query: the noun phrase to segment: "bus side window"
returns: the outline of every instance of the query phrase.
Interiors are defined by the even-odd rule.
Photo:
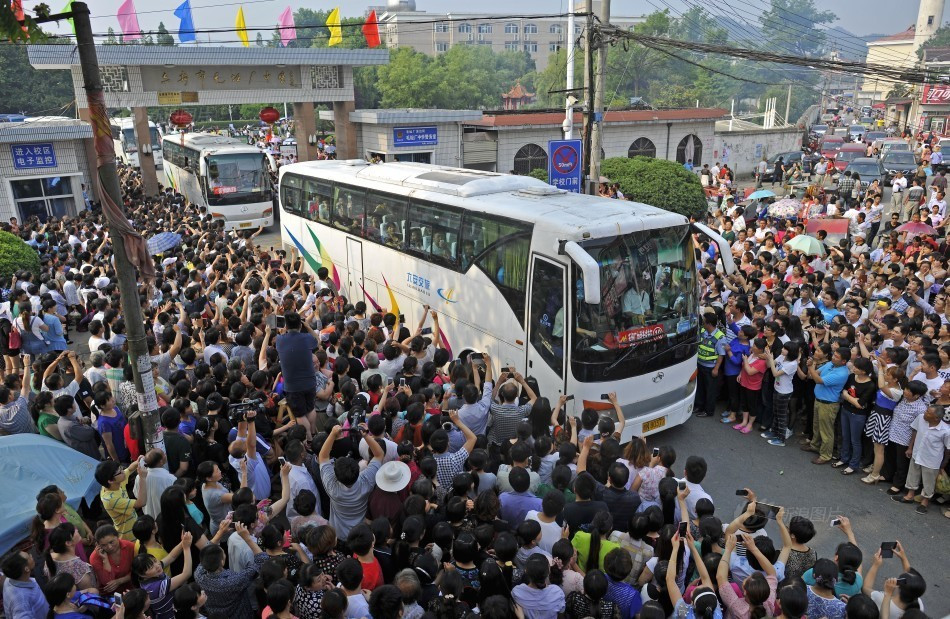
[[[364,191],[337,185],[335,189],[335,195],[333,213],[333,225],[337,228],[354,235],[362,236],[363,222],[365,218],[364,207]]]
[[[456,258],[458,246],[458,235],[461,219],[460,214],[441,205],[437,206],[432,204],[413,201],[410,208],[408,251],[428,257],[432,262],[446,264],[453,267],[457,264]]]
[[[309,179],[305,179],[304,184],[307,212],[310,220],[329,225],[333,200],[333,193],[332,186],[326,182]]]
[[[531,233],[532,229],[530,225],[479,214],[467,213],[462,224],[462,236],[459,260],[464,271],[473,263],[487,275],[505,298],[520,321],[524,320],[525,300]]]
[[[301,178],[287,173],[282,180],[281,185],[281,194],[280,199],[284,209],[288,212],[296,215],[305,216],[304,200],[303,183]]]
[[[408,201],[404,198],[377,192],[370,191],[366,194],[367,210],[367,216],[371,223],[367,228],[367,233],[379,237],[379,241],[392,248],[403,249],[404,239],[407,232],[407,205]],[[379,232],[371,231],[371,226],[375,225],[375,221],[380,225]]]

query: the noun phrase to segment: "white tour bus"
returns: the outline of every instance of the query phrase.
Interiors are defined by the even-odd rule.
[[[166,135],[163,141],[166,159],[164,170],[168,184],[181,193],[193,204],[207,207],[212,217],[225,221],[225,229],[249,229],[271,226],[274,221],[273,191],[270,173],[277,169],[273,157],[242,140],[220,135],[200,133]]]
[[[490,352],[497,369],[510,365],[537,379],[542,394],[555,403],[560,393],[576,396],[567,407],[576,416],[586,407],[611,411],[603,396],[615,390],[627,421],[624,440],[683,423],[692,412],[696,382],[699,305],[693,231],[686,217],[646,205],[565,192],[533,178],[414,163],[368,164],[364,161],[320,161],[281,166],[279,180],[282,236],[285,247],[298,247],[310,268],[333,265],[341,287],[350,300],[401,312],[410,330],[418,323],[425,304],[439,312],[445,342],[455,358],[473,351]],[[731,256],[727,242],[704,226],[698,227]]]
[[[138,168],[139,164],[139,148],[135,135],[134,122],[133,118],[113,118],[111,122],[111,129],[116,157],[123,163]],[[151,142],[150,146],[156,168],[163,168],[162,137],[154,122],[148,121]]]

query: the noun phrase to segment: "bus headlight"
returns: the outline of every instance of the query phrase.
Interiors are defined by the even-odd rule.
[[[263,214],[264,217],[272,216],[273,210],[272,208],[266,208],[268,209],[264,209]]]
[[[696,389],[697,383],[698,373],[698,369],[693,372],[690,378],[686,386],[685,385],[684,397],[688,397],[692,396]]]

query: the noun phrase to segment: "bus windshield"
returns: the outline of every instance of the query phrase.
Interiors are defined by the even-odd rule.
[[[259,153],[247,153],[214,155],[207,157],[207,174],[206,181],[208,206],[214,206],[236,204],[250,202],[270,201],[270,180],[265,157]]]
[[[572,367],[575,377],[585,383],[635,376],[680,362],[694,353],[698,324],[695,260],[689,227],[684,225],[661,230],[651,230],[592,240],[581,244],[600,266],[601,303],[595,306],[583,302],[583,277],[575,266],[574,321]]]
[[[122,130],[123,134],[123,140],[127,152],[137,152],[137,145],[135,137],[135,133],[133,128],[126,128]],[[152,150],[161,150],[161,138],[159,134],[158,129],[154,127],[150,127],[151,146]]]

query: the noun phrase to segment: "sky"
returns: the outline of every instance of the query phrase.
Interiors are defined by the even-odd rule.
[[[847,17],[837,24],[857,35],[903,30],[907,25],[895,24],[894,18],[882,19],[882,15],[892,15],[893,0],[819,0],[817,6]],[[362,15],[367,6],[385,4],[385,0],[244,0],[243,6],[248,28],[276,26],[278,14],[289,5],[295,9],[303,7],[316,10],[340,7],[343,17]],[[225,0],[191,0],[196,29],[233,27],[239,3]],[[560,13],[566,10],[568,0],[518,0],[517,4],[509,0],[480,0],[477,4],[479,12],[508,13]],[[154,31],[162,20],[169,30],[178,30],[178,21],[172,12],[183,0],[134,0],[138,12],[140,28]],[[669,6],[674,14],[681,12],[689,0],[612,0],[612,13],[620,15],[635,15],[646,14]],[[118,23],[115,15],[123,0],[86,0],[92,12],[92,22],[94,33],[105,33],[111,25],[118,33]],[[472,10],[472,0],[416,0],[418,10],[434,12]],[[769,0],[733,0],[723,6],[739,10],[744,8],[756,14]],[[903,14],[914,16],[919,2],[915,0],[901,5]],[[55,11],[65,4],[65,0],[45,0]],[[69,27],[64,23],[52,29],[55,33],[69,34]],[[27,0],[23,3],[28,9],[38,2]],[[235,39],[232,35],[215,35],[222,39]],[[705,3],[692,0],[693,5],[701,5]],[[746,14],[745,19],[753,20]]]

